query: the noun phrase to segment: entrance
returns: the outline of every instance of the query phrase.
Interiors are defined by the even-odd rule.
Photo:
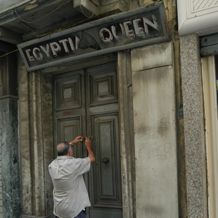
[[[106,64],[88,68],[56,77],[54,85],[55,89],[54,95],[55,123],[55,130],[56,142],[67,140],[68,141],[78,135],[83,135],[92,136],[94,140],[93,147],[96,158],[96,163],[92,165],[92,170],[85,178],[89,193],[92,206],[88,211],[88,218],[122,218],[122,203],[120,169],[119,127],[118,101],[117,84],[116,64],[112,62]],[[74,147],[74,153],[76,157],[83,157],[87,156],[85,146]]]

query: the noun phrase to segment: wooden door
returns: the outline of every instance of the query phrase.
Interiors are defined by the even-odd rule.
[[[65,140],[69,140],[77,135],[84,135],[93,136],[94,140],[93,146],[96,157],[96,163],[92,166],[92,170],[85,179],[88,187],[92,206],[88,211],[88,218],[122,218],[122,212],[121,190],[120,167],[119,132],[117,82],[116,67],[114,62],[85,69],[60,76],[55,79],[55,90],[54,94],[55,100],[55,120],[56,126],[55,130],[56,142]],[[86,151],[84,145],[74,149],[76,157],[86,156]]]

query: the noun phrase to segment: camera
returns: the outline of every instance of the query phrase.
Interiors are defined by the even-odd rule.
[[[81,137],[81,138],[80,142],[82,143],[86,143],[85,142],[86,137]]]
[[[81,143],[85,143],[86,138],[87,138],[92,141],[93,141],[93,136],[85,136],[87,137],[82,137],[80,141]]]

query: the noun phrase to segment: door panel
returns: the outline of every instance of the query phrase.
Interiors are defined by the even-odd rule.
[[[81,71],[78,72],[72,75],[61,78],[55,81],[55,88],[56,92],[55,101],[55,106],[56,110],[63,110],[71,108],[80,108],[84,105],[83,104],[82,100],[84,100],[84,95],[83,90],[84,92],[82,85],[83,81],[83,72]]]
[[[102,65],[63,75],[55,79],[55,100],[56,136],[56,141],[70,140],[77,135],[84,135],[93,136],[94,140],[93,147],[96,157],[96,162],[92,167],[91,172],[85,178],[89,192],[92,207],[88,211],[88,218],[122,218],[122,212],[121,190],[120,167],[119,136],[118,109],[117,81],[116,76],[116,67],[113,62],[108,64]],[[74,151],[77,157],[86,156],[86,151],[83,146],[77,147]]]
[[[119,151],[117,146],[118,144],[118,139],[117,135],[118,131],[118,123],[117,114],[112,115],[107,114],[109,115],[93,116],[91,121],[93,133],[95,139],[96,149],[95,151],[96,155],[96,163],[93,167],[93,189],[94,207],[101,207],[109,205],[111,207],[121,207],[121,202],[120,189],[119,185],[120,179],[119,165]]]
[[[80,134],[81,130],[81,126],[80,117],[73,117],[75,118],[66,119],[68,118],[58,120],[58,131],[60,135],[59,137],[61,141],[64,140],[68,140],[72,139],[73,136],[76,135]]]
[[[80,135],[82,131],[81,118],[81,117],[77,116],[79,117],[74,117],[59,119],[57,121],[57,130],[58,142],[64,141],[68,141],[75,137],[75,136]],[[77,146],[73,146],[73,151],[76,157],[81,157],[82,155],[82,151],[81,147]]]
[[[96,162],[93,166],[92,174],[90,174],[89,183],[90,196],[92,200],[92,206],[90,210],[90,218],[111,218],[109,217],[118,218],[122,218],[122,212],[121,192],[120,169],[119,135],[118,124],[118,99],[117,90],[116,67],[114,63],[109,63],[109,64],[86,69],[86,83],[87,88],[86,92],[87,99],[86,103],[87,119],[87,131],[90,135],[94,136],[95,142],[94,142],[96,158]]]
[[[54,95],[55,103],[56,131],[55,135],[56,137],[56,143],[63,141],[68,141],[78,135],[85,133],[85,101],[84,96],[85,98],[84,85],[84,71],[76,71],[78,72],[67,74],[64,76],[57,77],[55,80],[55,97]],[[82,157],[83,155],[82,147],[73,146],[73,150],[75,157]]]
[[[117,82],[115,68],[114,62],[110,64],[104,65],[91,68],[90,68],[86,70],[87,76],[87,103],[88,107],[90,107],[103,104],[104,105],[115,102],[117,103],[118,100],[117,95]]]

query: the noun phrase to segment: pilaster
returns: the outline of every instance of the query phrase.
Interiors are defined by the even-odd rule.
[[[193,218],[197,217],[200,218],[204,218],[208,217],[207,210],[207,199],[206,176],[206,160],[204,132],[204,118],[202,88],[201,68],[198,41],[197,35],[188,35],[180,38],[181,60],[181,75],[182,81],[183,103],[184,125],[184,137],[185,143],[184,145],[185,155],[184,159],[185,163],[187,207],[187,218]]]
[[[20,183],[19,166],[18,143],[18,115],[17,90],[17,86],[16,55],[14,54],[5,57],[0,60],[0,217],[5,218],[16,218],[20,216]]]

